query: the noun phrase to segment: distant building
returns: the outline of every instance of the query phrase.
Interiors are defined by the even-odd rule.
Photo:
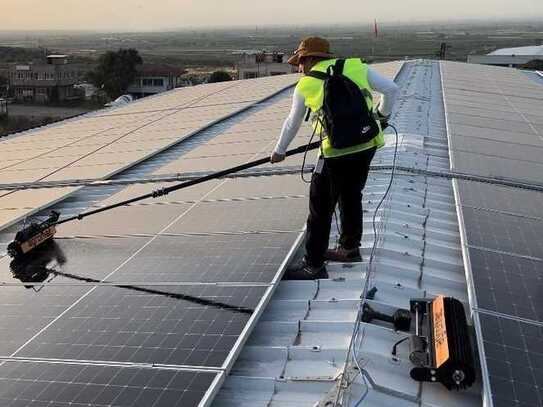
[[[7,92],[9,88],[9,80],[8,82],[9,74],[9,68],[6,66],[0,66],[0,98],[5,97],[7,97]]]
[[[527,46],[523,47],[499,49],[486,55],[472,55],[468,56],[468,62],[476,64],[492,65],[508,67],[518,67],[535,60],[539,60],[543,59],[543,45],[536,46]]]
[[[8,112],[7,100],[6,99],[0,98],[0,116],[7,114]]]
[[[46,63],[20,64],[12,66],[9,70],[10,91],[17,101],[23,101],[41,103],[56,102],[76,99],[81,97],[81,93],[73,87],[86,72],[87,68],[81,64],[71,64],[67,55],[50,55],[46,57]]]
[[[257,52],[248,52],[241,54],[241,58],[236,67],[237,75],[238,79],[247,79],[279,75],[288,74],[296,72],[296,68],[287,63],[287,59],[283,53]]]
[[[127,90],[127,93],[134,95],[136,97],[143,97],[160,93],[173,89],[182,85],[183,81],[181,77],[186,71],[179,68],[166,65],[157,65],[146,64],[137,67],[138,72],[136,78]]]

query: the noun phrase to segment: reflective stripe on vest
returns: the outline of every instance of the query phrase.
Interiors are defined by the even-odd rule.
[[[322,146],[322,153],[325,157],[329,158],[342,156],[359,152],[376,147],[378,148],[384,146],[384,136],[382,131],[374,138],[371,141],[351,147],[342,149],[338,149],[332,148],[331,144],[322,127],[316,119],[317,114],[313,114],[313,125],[317,132],[323,137]],[[322,108],[324,99],[324,81],[308,76],[304,76],[299,81],[296,88],[297,92],[303,96],[305,101],[305,106],[313,112],[317,112]],[[371,88],[368,81],[368,67],[359,58],[351,58],[346,60],[343,73],[347,77],[357,84],[362,91],[367,95],[365,99],[369,109],[373,111],[373,101],[371,95]],[[328,67],[335,64],[336,59],[332,59],[319,62],[311,69],[314,71],[326,72]]]

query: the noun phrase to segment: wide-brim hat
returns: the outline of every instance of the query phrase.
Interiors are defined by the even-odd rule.
[[[293,56],[289,58],[288,63],[295,66],[299,65],[300,58],[310,56],[320,57],[327,58],[334,56],[330,51],[330,45],[328,41],[322,38],[318,37],[309,37],[304,39],[303,39]]]

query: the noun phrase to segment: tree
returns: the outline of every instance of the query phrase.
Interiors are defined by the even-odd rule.
[[[136,65],[142,65],[143,61],[136,49],[120,49],[117,51],[108,51],[100,57],[98,65],[93,71],[89,72],[89,79],[97,88],[102,89],[107,93],[110,98],[115,99],[125,93],[128,88],[135,78],[137,72]]]
[[[6,96],[8,88],[9,83],[8,79],[0,75],[0,97],[2,97]]]
[[[211,75],[208,80],[208,83],[214,83],[219,82],[232,81],[231,77],[227,72],[223,71],[216,71],[211,74]]]

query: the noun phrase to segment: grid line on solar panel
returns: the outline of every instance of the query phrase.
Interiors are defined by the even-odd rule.
[[[509,131],[514,134],[519,133],[534,134],[538,135],[540,133],[536,130],[534,130],[534,125],[526,121],[524,117],[519,114],[509,114],[507,118],[484,117],[484,116],[461,113],[457,113],[449,111],[448,118],[451,122],[459,122],[465,125],[470,125],[474,127],[481,127],[505,131]]]
[[[117,281],[143,281],[215,283],[220,282],[268,283],[272,282],[285,257],[285,247],[291,247],[296,240],[299,233],[263,234],[227,235],[178,237],[164,236],[160,237],[143,251],[132,261],[126,264],[115,277]]]
[[[484,157],[488,157],[493,159],[497,158],[521,161],[528,163],[541,164],[540,158],[543,153],[543,139],[539,145],[530,146],[527,150],[526,146],[511,143],[481,139],[477,139],[456,135],[451,142],[451,153],[459,152],[470,153]]]
[[[499,106],[485,105],[477,106],[479,105],[468,105],[461,103],[456,103],[450,100],[447,104],[447,110],[448,112],[472,116],[492,119],[494,118],[499,119],[503,119],[505,113],[510,114],[510,106],[505,106],[499,109]],[[539,114],[541,115],[525,114],[525,116],[529,117],[532,122],[542,124],[543,122],[543,113]]]
[[[170,233],[222,232],[257,231],[297,231],[302,229],[307,211],[307,202],[303,199],[292,199],[287,202],[283,200],[271,200],[236,202],[220,202],[200,203],[193,209],[193,216],[181,219],[170,226],[165,232]]]
[[[494,407],[516,406],[523,407],[540,407],[543,403],[543,327],[529,324],[509,319],[497,317],[480,313],[479,318],[481,322],[483,344],[489,376],[490,386]]]
[[[47,150],[31,157],[26,157],[22,160],[17,160],[17,163],[7,165],[0,168],[0,171],[38,158],[48,155],[55,152],[59,152],[66,149],[71,146],[80,142],[84,140],[88,140],[101,134],[109,129],[101,130],[90,135],[85,137],[80,138],[56,148]]]
[[[128,282],[135,282],[140,284],[160,282],[164,284],[181,283],[238,283],[242,284],[271,283],[285,256],[286,248],[292,246],[300,232],[276,233],[258,233],[226,234],[160,235],[136,256],[119,268],[126,258],[140,246],[142,239],[155,236],[146,236],[126,237],[122,236],[57,239],[53,245],[39,253],[30,261],[20,263],[6,258],[0,260],[0,284],[5,285],[16,283],[31,288],[30,282],[41,288],[42,279],[33,282],[32,277],[42,276],[48,287],[59,284],[78,286],[88,282],[89,287],[103,282],[109,284]],[[118,268],[117,272],[105,281],[106,275]]]
[[[487,156],[470,152],[453,151],[452,157],[453,159],[453,169],[468,174],[495,178],[499,178],[518,181],[520,183],[529,183],[539,185],[541,184],[541,178],[540,174],[543,173],[543,162],[541,163],[522,161],[501,157],[497,157]]]
[[[4,229],[10,227],[23,218],[31,216],[45,207],[57,202],[76,192],[78,188],[72,187],[67,188],[52,188],[45,190],[34,190],[6,191],[0,192],[0,206],[5,206],[5,209],[0,209],[0,228]],[[20,202],[25,202],[24,206],[20,205]]]
[[[477,302],[479,308],[534,321],[543,322],[543,261],[504,254],[493,251],[482,250],[470,247],[469,254],[471,265],[471,272],[474,283]]]
[[[0,332],[0,354],[8,356],[58,317],[88,291],[88,287],[61,288],[63,287],[24,286],[24,282],[65,281],[74,281],[52,272],[60,271],[66,274],[82,275],[87,278],[102,279],[120,264],[132,253],[141,246],[141,242],[134,239],[116,239],[96,240],[64,241],[45,249],[37,249],[32,261],[18,262],[4,256],[0,261],[0,278],[2,282],[22,282],[20,287],[0,287]]]
[[[543,100],[543,96],[541,96],[537,93],[533,93],[529,96],[527,91],[519,91],[522,93],[517,93],[501,92],[495,89],[483,88],[476,89],[476,88],[453,87],[445,85],[444,89],[452,94],[459,95],[468,96],[475,95],[479,98],[490,98],[501,96],[505,98],[510,98],[508,97],[519,99],[525,101],[536,101]]]
[[[143,124],[143,126],[147,126],[157,121],[158,120],[162,120],[164,117],[164,115],[159,115],[158,119],[150,120]],[[102,171],[105,169],[105,171],[110,171],[114,166],[115,165],[111,165],[113,166],[102,169]],[[63,177],[69,176],[69,174],[63,174]],[[207,94],[203,97],[207,97],[211,95],[210,94]],[[265,90],[265,92],[269,92],[272,90]],[[229,85],[226,89],[231,86],[235,86],[233,85]],[[202,99],[197,99],[198,102]],[[73,175],[72,173],[72,177],[76,177]],[[277,89],[274,90],[277,92]],[[66,165],[70,165],[69,163]],[[42,175],[43,178],[43,174],[39,174]],[[222,91],[222,89],[219,90]],[[168,115],[169,114],[165,115],[168,116]],[[31,173],[30,176],[32,176]],[[32,177],[35,178],[35,176]],[[201,122],[200,125],[202,124]],[[121,163],[116,163],[119,164]]]
[[[166,286],[166,287],[125,286],[121,287],[98,287],[55,323],[17,352],[16,356],[45,359],[65,359],[117,362],[151,363],[167,365],[221,367],[267,289],[263,287]]]
[[[467,245],[497,250],[502,252],[543,259],[543,242],[540,238],[543,234],[543,221],[538,221],[510,215],[463,207],[462,210],[466,225]]]
[[[532,146],[539,146],[543,145],[542,141],[534,135],[530,134],[516,133],[514,141],[511,137],[511,133],[509,132],[481,128],[477,128],[472,126],[467,126],[460,124],[449,123],[449,133],[452,140],[458,136],[469,138],[473,140],[479,140],[477,139],[493,142],[491,141],[502,143],[509,143],[507,146],[513,143],[520,147],[524,146],[524,147],[529,148]]]
[[[515,189],[504,186],[495,185],[480,183],[475,183],[459,180],[458,181],[460,200],[462,205],[474,208],[482,208],[506,213],[515,214],[536,219],[543,219],[543,194],[535,191],[520,189]]]
[[[110,165],[109,167],[108,165],[106,169],[104,166],[104,168],[106,171],[112,169],[117,170],[119,169],[113,168],[117,166],[115,165]],[[66,174],[62,174],[62,172],[60,178],[65,178]],[[27,180],[33,180],[35,177],[31,178]],[[72,174],[75,179],[75,175],[78,175],[76,174]],[[21,215],[19,213],[16,218]],[[17,174],[18,178],[20,174]],[[13,215],[13,213],[12,213],[9,215]],[[13,216],[9,217],[12,218]],[[74,170],[76,169],[75,167]]]
[[[3,407],[42,407],[46,406],[65,407],[103,406],[128,407],[194,407],[198,406],[210,387],[216,385],[219,378],[219,373],[187,370],[167,370],[147,368],[82,365],[76,364],[5,362],[0,367],[0,402]]]

